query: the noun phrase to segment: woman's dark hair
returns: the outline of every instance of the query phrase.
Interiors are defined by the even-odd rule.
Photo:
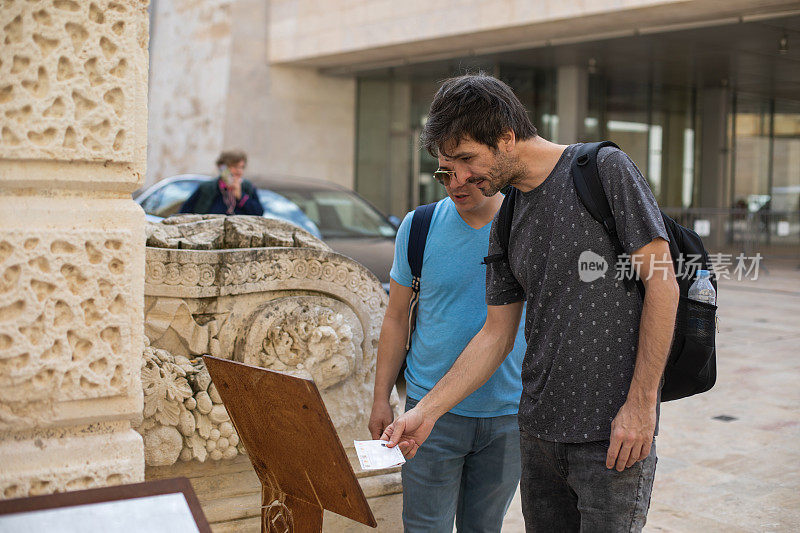
[[[537,131],[528,116],[525,108],[507,84],[482,72],[477,74],[459,76],[445,80],[434,97],[425,126],[421,134],[421,143],[430,154],[437,157],[444,144],[450,141],[459,142],[467,136],[482,144],[496,148],[501,135],[509,130],[513,131],[517,139],[521,140],[536,137]]]

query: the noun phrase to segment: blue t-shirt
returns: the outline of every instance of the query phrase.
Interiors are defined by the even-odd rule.
[[[486,318],[485,289],[486,266],[481,262],[487,254],[491,222],[479,229],[471,228],[461,217],[451,199],[447,197],[436,206],[427,238],[420,281],[420,296],[416,328],[413,334],[405,374],[408,397],[419,401],[443,377],[472,338],[483,326]],[[449,411],[462,416],[489,417],[517,414],[522,389],[521,380],[521,363],[526,350],[524,328],[520,328],[515,342],[514,349],[486,383]],[[406,215],[397,233],[393,265],[389,275],[400,285],[411,287],[412,277],[407,256],[408,241],[413,212]],[[523,314],[521,325],[526,322]]]

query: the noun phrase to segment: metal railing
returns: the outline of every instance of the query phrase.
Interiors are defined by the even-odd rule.
[[[661,209],[680,224],[696,231],[701,237],[708,250],[734,250],[744,252],[747,256],[758,252],[785,255],[800,254],[800,211],[772,211],[764,209],[754,212],[747,209],[703,208],[674,208],[666,207]]]

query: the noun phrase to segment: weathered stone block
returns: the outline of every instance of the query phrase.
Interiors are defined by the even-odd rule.
[[[128,355],[134,350],[128,309],[138,297],[133,293],[132,274],[126,271],[131,265],[133,234],[128,231],[69,231],[27,232],[5,232],[0,239],[0,390],[0,409],[10,408],[17,401],[60,401],[97,398],[127,394],[136,364]],[[0,427],[16,418],[11,414],[8,420],[0,414]]]
[[[3,30],[3,60],[0,69],[0,111],[6,118],[0,130],[0,157],[7,159],[43,159],[136,162],[137,132],[135,111],[136,101],[146,89],[141,83],[142,56],[147,44],[147,29],[138,19],[143,13],[145,2],[130,0],[97,0],[93,1],[53,0],[32,6],[30,2],[5,1],[0,9],[0,26]]]
[[[143,362],[144,416],[137,428],[144,436],[148,476],[183,475],[190,477],[216,530],[247,530],[257,513],[260,488],[252,469],[242,463],[243,447],[210,377],[199,356],[206,353],[314,380],[342,443],[350,452],[350,458],[368,497],[382,505],[378,519],[399,514],[400,488],[398,472],[361,473],[352,446],[353,439],[369,439],[367,425],[370,411],[379,333],[387,297],[377,279],[361,265],[332,251],[315,238],[290,224],[258,217],[218,217],[180,216],[149,226],[145,292],[145,329],[147,336]],[[399,402],[393,395],[395,409]]]
[[[144,0],[10,0],[0,3],[0,117],[0,276],[0,465],[0,497],[15,497],[143,480],[144,459],[142,437],[131,429],[130,421],[141,416],[142,392],[140,381],[144,255],[143,211],[129,198],[144,173],[146,134],[147,12]]]

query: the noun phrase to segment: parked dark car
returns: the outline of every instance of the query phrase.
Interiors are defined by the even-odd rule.
[[[258,188],[259,198],[264,208],[264,217],[289,221],[322,239],[335,251],[348,256],[361,263],[376,275],[388,293],[389,273],[393,259],[394,241],[399,220],[395,217],[387,217],[353,191],[326,181],[303,178],[249,178]],[[134,198],[143,208],[149,221],[157,221],[179,212],[182,205],[201,183],[215,178],[207,175],[187,174],[164,179],[146,189]]]

